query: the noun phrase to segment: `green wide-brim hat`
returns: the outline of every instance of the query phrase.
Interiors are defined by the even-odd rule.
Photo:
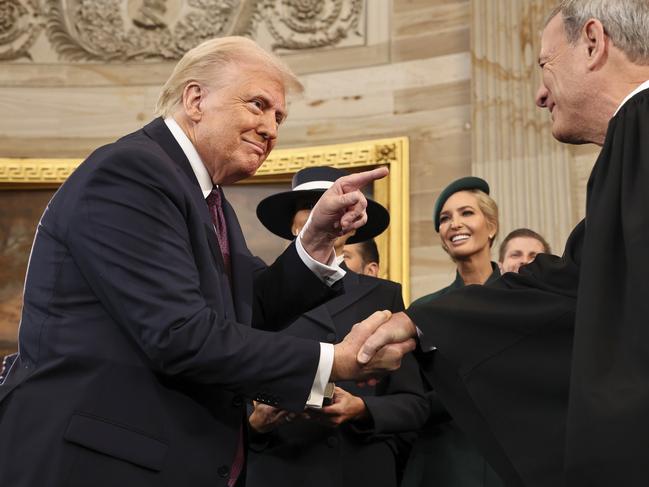
[[[479,177],[471,176],[458,179],[449,184],[441,193],[435,203],[433,215],[435,230],[439,233],[440,219],[440,215],[443,207],[448,198],[459,191],[472,190],[476,189],[482,191],[488,195],[490,191],[488,183]]]

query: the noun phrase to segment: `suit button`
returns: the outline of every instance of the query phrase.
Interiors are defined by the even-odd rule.
[[[330,343],[335,343],[336,339],[336,335],[333,333],[329,333],[328,335],[327,333],[326,340]]]
[[[338,438],[334,436],[329,436],[327,439],[327,445],[331,448],[338,446]]]
[[[227,478],[229,475],[230,470],[229,467],[225,466],[219,466],[217,470],[217,474],[222,478]]]
[[[243,400],[241,396],[235,396],[232,400],[232,405],[235,407],[241,407],[243,403]]]

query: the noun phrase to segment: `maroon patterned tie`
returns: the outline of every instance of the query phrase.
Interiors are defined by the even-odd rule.
[[[220,187],[215,187],[206,199],[212,220],[223,259],[224,265],[228,276],[231,276],[231,270],[230,251],[227,232],[227,228],[222,205],[222,191]]]
[[[223,197],[221,187],[215,187],[206,199],[223,259],[224,265],[228,276],[231,280],[231,268],[230,251],[227,231],[227,227],[222,206]],[[243,423],[241,423],[239,431],[238,443],[235,457],[231,466],[227,486],[234,487],[243,469],[245,459],[244,446]]]

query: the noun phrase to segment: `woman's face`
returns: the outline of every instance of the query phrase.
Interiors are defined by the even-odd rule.
[[[443,206],[440,216],[439,234],[443,245],[453,259],[463,259],[485,251],[489,256],[490,236],[496,231],[485,217],[484,213],[479,209],[477,197],[473,193],[466,191],[459,191],[450,196]]]

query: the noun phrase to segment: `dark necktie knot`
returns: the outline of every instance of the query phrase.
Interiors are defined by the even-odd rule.
[[[222,204],[220,189],[216,187],[210,192],[211,193],[207,196],[206,201],[209,207],[219,208],[223,205]]]

